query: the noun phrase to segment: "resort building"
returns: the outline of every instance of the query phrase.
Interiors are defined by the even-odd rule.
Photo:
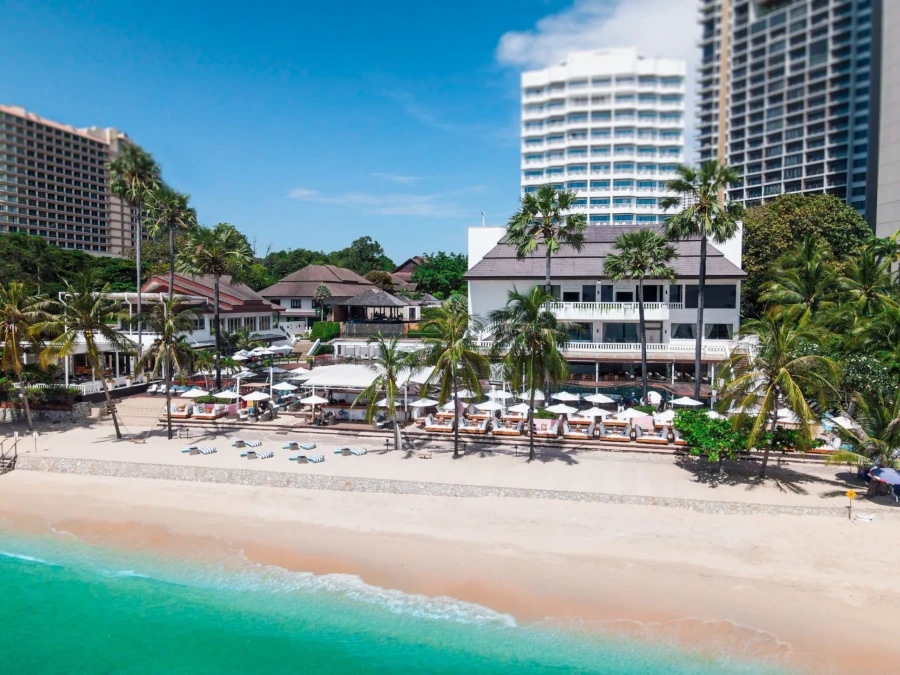
[[[569,341],[564,350],[573,380],[584,386],[596,386],[605,380],[627,381],[640,376],[640,347],[636,281],[611,282],[603,276],[604,260],[612,251],[615,237],[630,228],[612,226],[586,229],[586,242],[581,253],[565,247],[552,257],[552,289],[556,300],[550,308],[561,319],[572,324]],[[672,265],[678,277],[674,283],[648,279],[643,287],[650,373],[653,379],[668,385],[691,381],[694,369],[700,241],[686,240],[676,244],[679,257]],[[474,227],[469,229],[469,269],[467,274],[470,314],[486,320],[492,311],[505,306],[508,292],[514,288],[523,291],[544,283],[545,257],[542,249],[518,261],[515,248],[505,243],[505,227]],[[704,383],[714,383],[716,365],[729,357],[739,330],[741,282],[745,275],[740,266],[741,234],[721,246],[708,245],[703,341]],[[485,335],[484,349],[490,346],[490,335]]]
[[[343,319],[343,314],[339,308],[340,303],[376,287],[370,281],[348,269],[330,265],[309,265],[283,278],[275,284],[259,292],[260,296],[272,304],[279,305],[284,309],[280,323],[281,327],[292,335],[302,334],[309,330],[316,321],[322,319],[322,309],[319,305],[325,305],[326,313],[334,316],[334,320],[339,321]],[[326,286],[330,294],[320,303],[316,298],[316,289],[320,286]]]
[[[865,216],[874,230],[877,222],[884,236],[895,231],[900,220],[900,158],[896,94],[889,85],[900,62],[900,45],[885,32],[889,26],[900,27],[900,4],[894,0],[700,0],[702,58],[698,78],[698,140],[700,160],[719,158],[742,173],[742,180],[728,189],[728,198],[751,207],[783,193],[831,193],[848,203]]]
[[[418,266],[426,259],[421,256],[413,256],[395,268],[391,273],[391,275],[395,290],[402,290],[415,291],[417,286],[412,280],[412,275]]]
[[[674,177],[677,166],[684,162],[685,63],[681,60],[643,57],[633,48],[572,52],[562,62],[547,69],[522,72],[521,81],[522,113],[521,184],[524,195],[546,184],[577,193],[576,210],[586,214],[589,225],[612,225],[660,222],[664,215],[658,200],[666,195],[665,184]]]
[[[76,128],[42,118],[20,107],[0,105],[0,233],[18,232],[41,237],[53,245],[95,254],[121,255],[134,244],[135,223],[130,210],[109,193],[106,164],[118,154],[121,144],[130,142],[125,134],[113,128]]]

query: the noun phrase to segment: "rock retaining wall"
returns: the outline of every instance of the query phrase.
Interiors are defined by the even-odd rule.
[[[102,476],[170,480],[303,489],[451,497],[497,497],[527,499],[542,499],[682,508],[700,513],[713,514],[752,515],[756,514],[808,516],[847,517],[847,509],[842,507],[771,505],[691,499],[521,488],[499,487],[322,475],[246,469],[73,459],[19,455],[17,470],[24,470]],[[879,517],[898,517],[898,511],[879,511]]]
[[[105,402],[75,402],[70,410],[50,410],[31,408],[32,422],[39,423],[43,422],[52,423],[72,422],[90,417],[90,409],[97,407],[105,407]],[[7,424],[26,421],[24,408],[0,408],[0,424]]]

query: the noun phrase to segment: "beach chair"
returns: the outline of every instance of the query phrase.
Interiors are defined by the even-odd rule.
[[[466,424],[460,428],[461,432],[472,434],[483,435],[487,434],[490,422],[490,419],[485,419],[479,422],[481,423],[470,424]]]
[[[273,451],[267,450],[248,450],[248,453],[242,453],[241,456],[250,459],[263,459],[272,458],[274,455]]]
[[[232,442],[232,447],[240,448],[247,447],[254,448],[258,447],[262,445],[262,441],[258,440],[248,440],[238,439]]]
[[[506,421],[500,421],[502,422],[495,423],[492,431],[492,435],[499,436],[520,436],[522,432],[523,422],[521,421],[516,422]]]
[[[676,430],[674,430],[674,437],[675,435],[674,445],[678,446],[683,447],[688,445],[686,441],[682,439],[680,433]]]
[[[238,421],[248,421],[250,417],[249,409],[239,409],[237,413],[237,417]]]
[[[342,447],[334,450],[333,453],[337,455],[349,456],[350,454],[351,449],[348,447]]]
[[[352,457],[353,456],[361,456],[367,454],[367,449],[365,448],[358,448],[356,449],[352,449],[350,453]]]
[[[158,390],[157,386],[156,384],[152,384],[150,385],[149,385],[146,391],[147,394],[152,396],[156,394]]]
[[[558,420],[553,420],[549,423],[545,420],[535,422],[536,427],[535,436],[541,438],[557,438],[559,435],[559,425]]]
[[[295,441],[288,441],[283,444],[282,449],[285,450],[290,450],[295,451],[300,449],[299,444]]]
[[[643,444],[664,445],[669,445],[668,437],[668,432],[666,428],[662,428],[656,434],[649,434],[640,429],[636,441]]]
[[[563,438],[573,440],[591,440],[593,437],[595,426],[593,422],[586,429],[576,428],[571,428],[567,421],[563,427]]]
[[[192,407],[188,405],[175,403],[171,403],[171,419],[187,419],[191,417],[192,413]]]
[[[613,427],[605,429],[605,433],[601,436],[601,440],[616,442],[630,442],[630,435],[631,429],[630,424],[623,429]]]
[[[182,453],[186,453],[190,455],[205,455],[212,454],[217,452],[216,448],[211,446],[189,446],[181,450]]]
[[[300,445],[300,449],[304,450],[305,451],[309,451],[315,449],[317,447],[316,443],[312,442],[308,442]]]

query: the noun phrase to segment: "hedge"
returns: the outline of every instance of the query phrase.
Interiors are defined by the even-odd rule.
[[[322,341],[327,341],[339,336],[340,334],[340,323],[331,321],[319,321],[314,323],[311,330],[311,338],[314,340],[318,339]]]

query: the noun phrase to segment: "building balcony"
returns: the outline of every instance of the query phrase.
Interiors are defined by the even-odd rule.
[[[640,361],[641,347],[640,342],[630,343],[609,343],[573,341],[563,346],[563,354],[566,358],[581,359],[589,359],[601,361]],[[678,341],[666,343],[647,343],[648,359],[656,361],[664,360],[669,361],[692,362],[695,354],[695,341]],[[734,343],[727,341],[706,341],[702,346],[702,358],[707,361],[721,361],[729,358]],[[476,347],[483,352],[489,351],[493,346],[493,341],[480,341],[475,343]]]
[[[639,308],[637,302],[559,302],[550,304],[549,308],[560,320],[577,322],[590,321],[639,321]],[[663,321],[668,321],[670,309],[683,309],[683,303],[651,302],[644,302],[645,320],[654,322]],[[628,210],[625,207],[615,207],[613,211],[620,209]],[[632,209],[635,207],[626,207]]]

